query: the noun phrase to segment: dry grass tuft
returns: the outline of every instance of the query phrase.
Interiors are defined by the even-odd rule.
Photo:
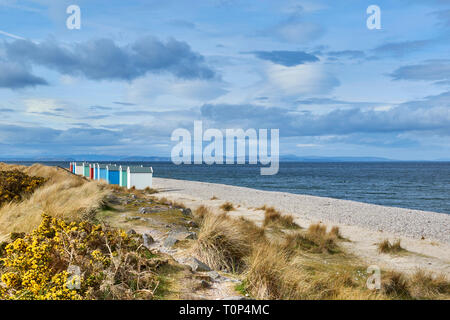
[[[220,207],[223,211],[228,212],[234,210],[234,208],[233,204],[229,202],[225,202],[225,203],[220,206]]]
[[[219,270],[225,270],[229,272],[237,271],[242,269],[244,265],[244,258],[250,254],[252,244],[257,236],[257,235],[250,233],[244,231],[243,227],[245,223],[239,220],[230,218],[225,214],[218,215],[207,213],[204,216],[198,235],[198,239],[193,248],[194,254],[202,261],[214,269]]]
[[[341,239],[343,238],[340,232],[340,231],[339,227],[335,226],[333,226],[329,232],[329,234],[337,239]]]
[[[296,228],[300,227],[294,222],[294,219],[292,215],[281,215],[281,213],[274,208],[272,207],[266,208],[264,205],[265,211],[265,216],[263,224],[263,226],[267,227],[268,226],[279,226],[283,228]]]
[[[148,194],[154,194],[159,192],[158,190],[150,187],[147,187],[143,190]]]
[[[450,283],[444,274],[436,275],[426,272],[422,270],[418,270],[415,274],[413,274],[410,280],[410,291],[412,296],[419,299],[428,298],[439,298],[442,296],[448,299],[450,294]]]
[[[203,221],[203,220],[207,214],[208,215],[212,213],[211,212],[209,208],[203,205],[202,205],[198,207],[194,210],[194,215],[198,220]]]
[[[215,196],[214,196],[209,199],[211,200],[218,200],[219,198]]]
[[[410,297],[408,285],[408,280],[404,274],[397,272],[393,271],[389,271],[381,275],[383,276],[380,278],[382,279],[381,288],[382,292],[388,295],[406,298]]]
[[[388,239],[384,239],[381,243],[378,244],[378,251],[381,253],[394,253],[392,254],[403,252],[401,251],[405,251],[405,249],[401,247],[401,241],[400,239],[396,240],[392,245]]]
[[[257,299],[296,299],[379,299],[379,294],[366,289],[364,281],[357,282],[354,280],[358,275],[359,270],[349,264],[341,263],[324,265],[319,262],[308,259],[295,250],[272,243],[267,242],[260,242],[255,246],[247,260],[246,282],[248,291]]]

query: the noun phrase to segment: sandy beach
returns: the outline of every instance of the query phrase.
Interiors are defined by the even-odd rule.
[[[375,205],[366,203],[322,197],[259,190],[241,187],[192,181],[158,178],[154,178],[154,187],[160,190],[158,196],[182,202],[192,207],[203,205],[219,210],[220,205],[226,201],[233,203],[236,208],[230,215],[242,216],[255,221],[262,221],[264,217],[264,211],[256,209],[265,205],[274,207],[283,213],[293,215],[297,223],[303,227],[307,227],[312,223],[322,222],[330,226],[336,225],[340,227],[343,234],[350,242],[347,246],[349,250],[369,262],[412,273],[417,267],[450,274],[450,215],[439,213]],[[377,244],[385,239],[401,239],[402,246],[412,254],[393,257],[386,254],[377,253]],[[214,196],[218,200],[210,200]]]

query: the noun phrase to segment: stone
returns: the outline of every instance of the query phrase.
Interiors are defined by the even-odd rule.
[[[142,236],[144,244],[144,246],[148,248],[149,246],[155,242],[153,238],[150,234],[144,233]]]
[[[165,247],[171,247],[175,245],[175,244],[179,242],[179,240],[178,239],[174,237],[169,235],[164,241],[163,244]]]
[[[192,221],[188,221],[187,224],[189,227],[196,228],[198,227],[198,224],[195,222],[191,220]]]
[[[197,239],[197,236],[195,232],[183,231],[172,231],[168,234],[171,236],[179,240],[186,240],[190,239],[192,240]]]
[[[211,284],[205,280],[201,280],[199,284],[199,287],[202,288],[210,288],[211,286]]]
[[[221,277],[219,273],[215,271],[210,271],[206,274],[214,281],[218,281]]]
[[[197,272],[203,272],[212,271],[210,267],[197,259],[193,257],[190,257],[186,262],[187,265],[190,266],[192,271]]]
[[[190,216],[192,216],[192,212],[191,209],[187,208],[183,208],[185,209],[182,209],[182,214],[188,216],[192,217]]]
[[[127,233],[128,236],[135,235],[136,235],[136,231],[132,229],[130,229]]]
[[[110,194],[106,196],[106,200],[111,204],[117,204],[117,205],[122,203],[122,202],[117,196]]]
[[[157,213],[160,212],[166,211],[166,208],[159,206],[156,206],[152,207],[143,207],[139,208],[138,212],[141,214]]]
[[[140,220],[142,218],[138,217],[126,217],[125,220],[130,221],[136,220]]]

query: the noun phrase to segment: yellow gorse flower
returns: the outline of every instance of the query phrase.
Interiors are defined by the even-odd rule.
[[[35,231],[6,245],[3,256],[0,256],[0,299],[84,299],[88,294],[89,290],[98,289],[101,282],[105,277],[105,269],[111,265],[111,258],[118,256],[117,252],[118,248],[127,246],[132,249],[138,248],[137,243],[126,236],[122,230],[104,231],[101,225],[94,225],[87,222],[77,222],[67,223],[60,219],[53,218],[43,213],[41,223]],[[75,281],[68,272],[68,266],[73,265],[81,265],[80,281],[86,277],[86,281],[81,281],[81,288],[74,288]]]

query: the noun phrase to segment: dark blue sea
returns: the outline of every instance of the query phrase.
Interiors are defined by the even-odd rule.
[[[450,214],[450,162],[288,162],[280,163],[280,169],[278,175],[268,176],[260,176],[260,166],[250,165],[182,165],[178,166],[168,162],[139,162],[141,164],[153,166],[155,177],[202,181],[254,188],[264,190],[277,191],[345,199],[381,205],[423,210],[441,212]],[[70,166],[68,162],[41,162],[48,165]],[[137,164],[137,162],[113,162],[119,164]],[[27,165],[31,162],[20,162]]]

